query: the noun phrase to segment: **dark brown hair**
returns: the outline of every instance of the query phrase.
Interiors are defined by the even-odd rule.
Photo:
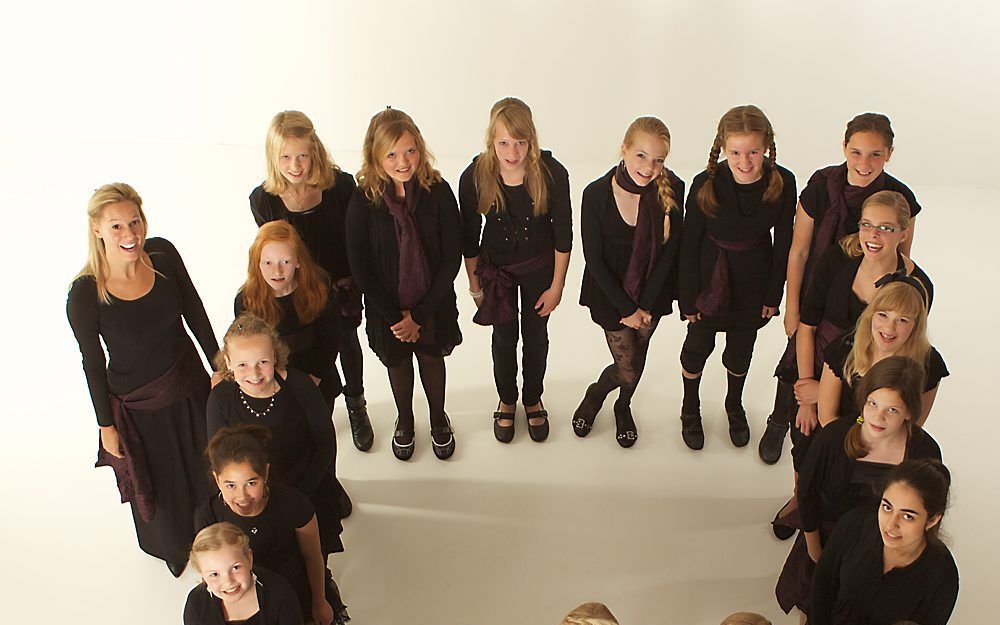
[[[242,424],[235,426],[222,428],[215,433],[209,442],[205,451],[212,473],[219,474],[228,464],[248,462],[256,473],[266,478],[269,459],[267,444],[271,437],[271,432],[267,427],[255,424]]]
[[[858,132],[873,132],[879,134],[882,138],[887,148],[892,148],[894,136],[889,118],[881,113],[860,113],[847,124],[844,141],[845,147],[852,135]]]
[[[869,395],[876,390],[887,388],[897,392],[908,411],[906,423],[908,441],[918,427],[914,421],[921,416],[922,398],[925,376],[923,366],[910,358],[899,356],[890,356],[873,365],[857,386],[855,390],[855,397],[861,416]],[[845,454],[854,459],[864,457],[869,451],[861,438],[862,425],[856,422],[849,430],[844,443]]]
[[[950,472],[940,461],[933,459],[916,459],[914,460],[905,460],[890,471],[886,483],[886,489],[894,483],[904,483],[916,491],[920,497],[922,501],[929,520],[938,515],[943,516],[948,506],[949,493],[951,480]],[[939,522],[927,532],[927,538],[937,540],[941,523]]]

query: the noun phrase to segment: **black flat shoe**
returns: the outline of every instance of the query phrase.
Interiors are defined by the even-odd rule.
[[[548,437],[550,429],[548,419],[548,413],[539,401],[540,409],[533,412],[526,412],[529,435],[532,440],[536,442],[543,442]],[[544,419],[543,423],[538,425],[531,425],[531,419]]]
[[[494,420],[493,427],[493,432],[496,440],[502,443],[509,443],[513,440],[515,433],[515,427],[514,423],[515,413],[505,413],[500,411],[500,406],[498,403],[498,408],[493,415]],[[506,419],[511,421],[510,426],[502,426],[498,423],[500,419]]]
[[[681,414],[682,428],[682,437],[686,445],[693,450],[700,450],[704,447],[705,437],[700,414],[689,415]]]
[[[374,439],[374,434],[367,411],[364,395],[354,398],[349,397],[345,395],[345,399],[352,435],[353,442],[356,448],[361,451],[369,451],[373,445]]]
[[[734,446],[738,447],[742,447],[747,445],[750,439],[750,431],[745,411],[741,408],[739,410],[731,412],[727,411],[730,439]]]
[[[614,410],[616,421],[616,439],[619,445],[624,448],[629,448],[634,445],[637,440],[638,436],[637,428],[631,412],[630,406],[626,406],[621,408],[616,403]]]
[[[166,563],[167,567],[170,572],[175,578],[179,578],[183,573],[185,569],[187,564],[187,559],[179,562],[175,562],[167,561]]]
[[[413,430],[407,431],[400,430],[398,424],[398,417],[396,423],[396,428],[393,434],[391,446],[393,453],[397,459],[404,461],[408,460],[412,457],[415,447],[415,439]]]
[[[780,540],[784,541],[794,536],[797,530],[793,527],[779,522],[783,512],[793,500],[790,500],[779,509],[771,523],[773,534]]]
[[[572,423],[575,434],[580,437],[584,437],[588,435],[592,428],[597,415],[603,405],[604,398],[599,398],[597,392],[597,383],[589,385],[581,402],[574,414]]]
[[[435,456],[441,460],[446,460],[452,456],[456,448],[454,433],[447,415],[445,415],[446,425],[438,428],[431,428],[432,445]]]
[[[781,424],[774,421],[772,417],[769,417],[765,431],[760,440],[758,448],[758,454],[761,460],[767,464],[772,465],[778,462],[780,458],[785,438],[789,428],[788,423]]]

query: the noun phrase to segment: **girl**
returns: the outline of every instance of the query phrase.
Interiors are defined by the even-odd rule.
[[[655,117],[639,117],[628,127],[621,148],[621,163],[585,189],[581,208],[582,234],[586,261],[580,303],[590,309],[592,320],[603,328],[613,361],[589,387],[573,418],[574,431],[580,437],[588,434],[607,395],[617,387],[620,393],[614,406],[617,442],[624,447],[631,447],[637,439],[637,429],[631,413],[630,402],[644,368],[649,342],[661,316],[672,312],[682,217],[680,205],[684,196],[684,183],[663,165],[670,148],[670,134],[664,123]]]
[[[253,190],[250,196],[251,211],[258,226],[273,221],[285,221],[294,226],[316,263],[326,271],[332,283],[334,299],[333,306],[339,311],[340,339],[338,351],[346,385],[344,394],[355,446],[363,452],[371,448],[373,434],[367,411],[363,383],[363,357],[357,332],[361,319],[361,296],[353,281],[346,254],[345,231],[346,208],[356,187],[353,178],[339,169],[330,157],[308,117],[297,111],[284,111],[274,116],[269,127],[266,141],[267,177],[264,183]],[[335,372],[326,372],[328,382]]]
[[[88,204],[88,261],[70,287],[66,311],[83,358],[83,366],[100,430],[98,464],[114,467],[123,501],[130,501],[140,549],[165,561],[172,574],[179,577],[187,562],[187,548],[194,533],[190,521],[192,510],[210,491],[201,454],[205,444],[205,403],[210,389],[208,376],[183,325],[185,320],[209,361],[219,351],[206,311],[177,250],[164,238],[147,238],[148,227],[140,195],[129,185],[115,182],[96,189]],[[101,341],[107,347],[107,360]]]
[[[349,205],[347,218],[348,254],[354,277],[365,297],[369,345],[387,368],[398,415],[392,442],[394,456],[407,461],[415,451],[412,400],[414,378],[413,357],[417,359],[430,410],[432,446],[438,459],[448,459],[455,451],[455,439],[445,408],[445,357],[462,341],[453,282],[460,266],[460,221],[454,194],[433,165],[433,159],[414,121],[402,111],[387,109],[372,117],[363,145],[363,165],[358,174],[359,186]]]
[[[270,466],[267,449],[270,432],[262,425],[241,425],[220,430],[210,440],[206,452],[213,476],[219,489],[219,494],[208,498],[195,512],[195,525],[199,529],[224,521],[234,524],[249,537],[256,563],[284,576],[295,591],[303,614],[309,614],[319,625],[341,624],[350,620],[326,561],[321,545],[316,514],[308,499],[294,488],[268,479]]]
[[[463,251],[472,299],[479,309],[473,320],[481,325],[493,325],[492,348],[495,381],[500,401],[494,416],[494,434],[498,441],[508,443],[514,438],[514,415],[518,397],[516,353],[519,325],[523,341],[522,356],[523,384],[521,398],[532,440],[540,442],[548,438],[549,426],[541,398],[548,351],[547,321],[551,312],[560,304],[572,245],[572,224],[568,172],[548,151],[541,151],[530,108],[518,98],[508,97],[493,104],[486,134],[486,148],[463,172],[458,189],[463,220]],[[518,289],[520,293],[520,313],[518,309]]]
[[[956,603],[959,586],[958,570],[951,553],[938,536],[941,521],[946,510],[951,479],[949,471],[940,462],[933,460],[907,460],[890,472],[879,505],[858,509],[843,517],[830,539],[815,572],[811,602],[810,624],[815,625],[851,625],[857,623],[892,623],[910,621],[924,625],[946,625]]]
[[[921,363],[926,373],[921,401],[922,411],[915,417],[917,425],[923,426],[932,408],[941,379],[950,375],[947,366],[937,349],[930,345],[926,335],[927,315],[924,299],[923,283],[911,278],[891,274],[884,279],[891,280],[879,287],[875,296],[858,321],[856,330],[835,341],[826,352],[826,359],[819,388],[819,421],[824,425],[841,416],[851,416],[857,412],[853,390],[866,373],[878,362],[891,356],[905,356]]]
[[[191,590],[187,598],[183,619],[184,625],[222,625],[226,623],[245,623],[255,625],[302,625],[303,621],[297,596],[287,581],[279,575],[260,567],[254,567],[249,538],[237,526],[223,521],[204,528],[196,536],[190,552],[190,564],[202,578],[202,583]]]
[[[725,401],[731,441],[736,446],[746,446],[750,435],[741,396],[758,330],[777,314],[782,294],[795,205],[795,181],[792,173],[777,164],[773,127],[757,106],[747,105],[731,109],[720,120],[706,170],[695,177],[688,197],[680,255],[680,307],[689,325],[681,353],[684,393],[681,414],[683,440],[694,451],[705,445],[700,410],[699,385],[704,365],[714,348],[716,332],[726,332],[726,346],[722,359],[727,370],[728,390]],[[726,158],[720,165],[718,158],[724,151]]]
[[[224,427],[245,424],[260,424],[270,429],[272,438],[269,449],[273,464],[271,474],[272,480],[294,487],[309,498],[317,513],[324,554],[343,551],[341,519],[350,514],[351,501],[336,476],[336,436],[328,410],[318,389],[306,374],[287,367],[288,349],[271,326],[249,313],[242,313],[230,326],[223,340],[223,347],[217,359],[217,365],[227,378],[213,389],[208,399],[208,437]]]
[[[802,529],[785,563],[776,587],[777,600],[787,614],[793,606],[812,617],[807,604],[812,571],[834,526],[844,513],[859,506],[874,507],[883,482],[890,468],[906,459],[926,458],[941,459],[940,449],[932,437],[914,423],[921,412],[921,392],[924,376],[922,366],[907,358],[890,356],[873,367],[858,389],[858,397],[863,399],[864,407],[857,419],[839,419],[817,432],[800,472],[797,490],[800,523],[788,517],[782,520],[787,524],[798,525]]]
[[[868,197],[881,190],[897,191],[905,197],[910,209],[908,235],[900,244],[899,250],[908,256],[915,232],[915,219],[921,208],[908,187],[883,170],[893,152],[894,134],[887,116],[874,113],[865,113],[857,116],[847,124],[843,145],[845,163],[820,169],[811,176],[801,195],[796,209],[794,233],[787,268],[787,297],[784,326],[790,342],[794,342],[800,319],[800,306],[816,264],[826,250],[852,232],[857,232],[857,225],[861,219],[861,206]],[[768,419],[768,426],[759,444],[759,455],[766,463],[773,464],[779,458],[790,420],[798,410],[792,381],[781,380],[783,369],[780,363],[775,375],[778,379],[774,408]]]

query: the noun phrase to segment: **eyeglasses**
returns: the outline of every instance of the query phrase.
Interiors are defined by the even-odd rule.
[[[860,230],[868,232],[875,230],[883,234],[894,234],[899,228],[893,226],[881,224],[879,226],[866,221],[863,221],[858,224]]]

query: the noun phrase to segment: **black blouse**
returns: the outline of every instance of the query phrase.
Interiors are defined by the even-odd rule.
[[[122,300],[111,295],[111,305],[99,302],[95,278],[82,276],[72,284],[67,301],[67,314],[83,358],[83,366],[99,426],[113,425],[109,394],[124,395],[156,379],[171,368],[193,346],[181,320],[186,322],[210,363],[218,350],[218,345],[202,301],[176,248],[167,239],[151,238],[145,241],[144,247],[156,272],[152,289],[137,300]],[[102,339],[107,348],[108,360],[101,344]]]
[[[683,219],[684,182],[671,173],[670,183],[677,206],[670,214],[670,236],[662,245],[654,268],[646,280],[638,302],[632,301],[623,286],[632,251],[635,227],[626,223],[620,213],[612,191],[611,181],[614,175],[613,170],[585,187],[581,208],[581,231],[586,262],[580,296],[580,304],[588,307],[594,321],[607,330],[621,329],[620,319],[631,315],[641,308],[658,317],[672,313],[672,302],[676,295],[678,260],[677,254],[680,244]],[[659,218],[656,231],[662,233],[663,219]]]
[[[247,620],[225,620],[221,599],[209,594],[205,582],[199,584],[190,591],[185,605],[183,619],[184,625],[302,625],[303,619],[298,598],[288,581],[280,575],[260,566],[255,566],[253,570],[259,611]]]
[[[841,519],[824,549],[813,576],[809,625],[895,625],[903,621],[910,621],[924,625],[945,625],[949,620],[957,599],[959,588],[959,574],[953,556],[943,542],[929,542],[921,555],[910,565],[884,573],[883,545],[876,507],[853,510]]]
[[[478,155],[460,176],[459,188],[462,222],[462,251],[466,258],[478,257],[482,248],[486,248],[494,264],[501,265],[524,261],[553,250],[569,253],[572,246],[572,215],[568,171],[552,155],[551,151],[541,151],[543,170],[547,173],[548,211],[538,216],[534,216],[534,205],[525,185],[509,186],[501,183],[500,187],[505,199],[504,211],[492,210],[487,214],[483,228],[483,217],[479,212],[479,199],[475,182],[475,167]]]

